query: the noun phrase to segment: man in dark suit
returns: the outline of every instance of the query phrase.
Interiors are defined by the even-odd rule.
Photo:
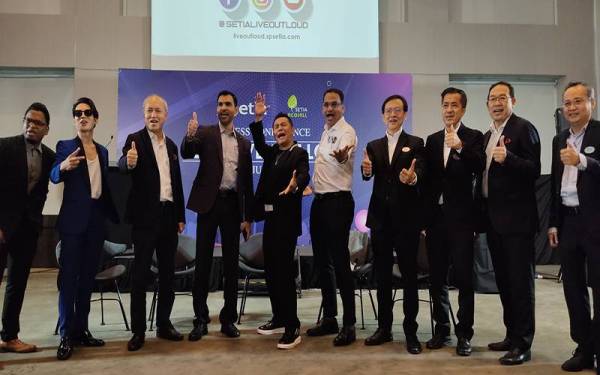
[[[33,103],[26,109],[23,121],[23,134],[6,138],[0,138],[0,216],[0,283],[6,266],[8,265],[8,276],[4,301],[0,349],[7,351],[22,353],[36,351],[36,346],[19,340],[18,335],[20,328],[19,319],[28,278],[37,245],[37,241],[42,227],[42,210],[47,196],[50,170],[55,159],[55,153],[42,143],[42,139],[48,134],[50,118],[49,113],[45,105],[41,103]]]
[[[145,128],[127,137],[119,163],[120,170],[131,175],[132,183],[127,205],[126,220],[132,224],[132,236],[135,253],[131,297],[132,336],[127,346],[129,351],[137,351],[144,345],[146,325],[146,286],[152,278],[150,270],[155,249],[159,273],[159,281],[157,315],[157,337],[178,342],[184,338],[173,326],[169,320],[174,300],[173,282],[175,253],[177,248],[178,236],[185,229],[185,214],[184,201],[177,147],[173,141],[164,134],[163,128],[168,115],[168,107],[165,99],[157,95],[150,95],[143,102]]]
[[[217,96],[217,112],[219,123],[215,125],[199,127],[195,111],[188,124],[187,133],[181,144],[181,154],[184,159],[192,158],[198,154],[200,162],[188,201],[187,208],[197,212],[197,245],[196,264],[193,289],[193,301],[195,316],[194,327],[189,336],[189,341],[197,341],[207,333],[207,325],[210,320],[207,302],[210,275],[216,232],[219,227],[221,235],[224,275],[224,306],[220,313],[221,332],[228,337],[239,337],[239,331],[234,324],[237,318],[237,304],[239,241],[240,230],[246,239],[249,236],[253,195],[252,166],[249,141],[234,130],[233,118],[238,114],[237,97],[230,91],[221,91]]]
[[[449,340],[450,331],[448,285],[448,274],[450,263],[453,268],[454,284],[459,290],[459,299],[458,322],[455,333],[458,339],[456,350],[458,355],[467,356],[472,352],[470,341],[473,335],[474,307],[473,270],[473,251],[475,227],[478,219],[474,188],[476,182],[485,167],[485,154],[483,150],[483,135],[480,131],[468,128],[460,121],[466,110],[467,97],[464,91],[450,86],[441,93],[444,128],[428,137],[426,144],[427,179],[425,193],[425,215],[426,241],[428,253],[431,297],[433,301],[433,317],[436,322],[434,337],[425,344],[430,349],[438,349],[444,346]]]
[[[551,182],[551,213],[548,234],[550,245],[559,249],[562,271],[564,293],[570,319],[570,336],[578,345],[571,358],[562,364],[562,369],[566,371],[579,371],[594,367],[594,353],[598,361],[600,354],[600,238],[598,231],[600,221],[600,122],[592,119],[592,112],[596,106],[594,90],[583,82],[573,82],[568,84],[563,94],[563,113],[571,126],[553,138]],[[588,285],[592,288],[594,314],[591,318]]]
[[[502,341],[488,344],[488,349],[495,351],[508,351],[499,361],[504,365],[514,365],[521,364],[531,358],[530,348],[533,340],[535,327],[534,312],[535,301],[534,288],[534,274],[535,256],[534,239],[538,226],[538,217],[534,183],[540,174],[540,142],[537,130],[530,122],[513,114],[513,106],[516,102],[512,85],[502,81],[491,85],[488,93],[487,104],[492,121],[490,129],[484,136],[484,145],[486,152],[486,166],[482,179],[482,192],[484,199],[484,210],[487,214],[487,238],[503,310],[503,320],[506,327],[506,336]]]
[[[399,95],[393,95],[385,99],[381,108],[383,121],[386,125],[385,137],[369,142],[364,152],[361,167],[363,179],[368,180],[374,177],[373,189],[369,205],[366,225],[370,228],[374,255],[374,265],[377,284],[377,295],[379,316],[377,331],[365,340],[365,345],[379,345],[392,340],[391,328],[393,320],[392,273],[395,253],[404,284],[403,299],[404,320],[403,326],[406,339],[407,351],[412,354],[419,354],[422,348],[416,334],[418,326],[416,320],[418,311],[417,254],[421,224],[420,213],[421,209],[419,188],[424,178],[424,143],[421,138],[408,134],[402,128],[408,109],[407,100]]]
[[[258,327],[257,332],[261,334],[270,335],[283,328],[284,332],[277,345],[278,349],[292,349],[300,343],[300,322],[297,316],[297,304],[294,255],[298,236],[302,234],[302,202],[303,192],[309,181],[309,172],[308,153],[294,141],[294,129],[292,121],[284,112],[276,115],[272,125],[273,135],[276,143],[270,146],[266,143],[263,128],[263,119],[267,109],[264,96],[258,92],[255,100],[255,121],[250,126],[256,150],[264,160],[255,198],[255,221],[264,220],[263,247],[266,278],[273,316],[270,321]]]

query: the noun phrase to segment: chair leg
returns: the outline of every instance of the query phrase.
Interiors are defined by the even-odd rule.
[[[297,269],[298,275],[296,279],[297,292],[298,298],[302,298],[302,286],[301,265],[301,261],[300,256],[299,249],[300,248],[296,247],[297,265]]]
[[[454,328],[455,333],[456,331],[456,321],[454,313],[452,307],[451,302],[449,305],[450,318],[451,317],[453,326]]]
[[[100,298],[101,310],[101,325],[105,325],[104,316],[104,308],[103,301],[104,303],[103,294],[102,287],[103,286],[99,285]]]
[[[247,295],[247,291],[249,280],[249,275],[246,275],[244,282],[244,286],[243,290],[242,299],[240,303],[240,311],[238,315],[238,319],[237,324],[241,324],[241,318],[244,312],[245,308],[245,304]]]
[[[372,306],[375,319],[376,320],[378,320],[377,311],[372,294],[371,289],[368,289],[368,292],[370,300]]]
[[[117,280],[114,280],[115,285],[116,289],[117,297],[118,301],[123,317],[127,332],[128,331],[130,330],[127,319],[123,304],[122,303],[120,291],[118,285]]]
[[[150,313],[149,318],[150,322],[150,326],[149,331],[153,330],[154,319],[157,302],[158,284],[156,284],[153,296]]]
[[[320,322],[322,313],[323,313],[323,301],[321,301],[321,302],[318,314],[317,321],[317,325]]]
[[[362,292],[362,287],[359,287],[359,296],[361,315],[361,321],[362,327],[361,329],[365,330],[364,317],[363,299]]]
[[[433,310],[433,304],[430,289],[428,289],[429,298],[428,303],[429,303],[430,315],[430,322],[432,335],[432,337],[434,333],[434,329]]]
[[[58,335],[59,325],[59,320],[57,319],[56,325],[54,333],[55,336]]]

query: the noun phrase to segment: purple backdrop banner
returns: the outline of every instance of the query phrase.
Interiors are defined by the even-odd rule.
[[[324,120],[321,112],[322,94],[327,88],[334,87],[341,89],[345,94],[345,118],[355,128],[358,138],[358,147],[354,162],[353,194],[356,204],[353,229],[365,230],[364,226],[372,182],[363,182],[360,175],[360,165],[363,150],[369,141],[383,136],[385,129],[381,115],[381,104],[386,97],[393,94],[403,95],[408,100],[409,110],[403,129],[410,133],[412,116],[412,77],[408,74],[346,74],[324,73],[269,73],[247,72],[194,72],[121,69],[119,73],[118,124],[117,145],[121,149],[128,135],[144,127],[142,103],[147,95],[155,93],[165,98],[169,106],[168,116],[164,129],[166,135],[179,145],[186,132],[187,123],[193,111],[197,112],[200,125],[216,123],[216,94],[224,88],[235,93],[238,99],[239,113],[234,122],[236,130],[252,141],[248,125],[254,120],[254,97],[257,91],[265,92],[269,111],[264,121],[265,128],[269,128],[275,114],[285,112],[293,119],[295,128],[295,140],[308,151],[312,176],[316,148],[323,130]],[[186,203],[198,166],[198,160],[180,160]],[[303,198],[303,233],[298,242],[299,246],[310,244],[309,226],[309,214],[312,196]],[[254,182],[256,186],[262,165],[262,160],[252,146]],[[188,210],[186,214],[187,223],[185,234],[195,236],[196,214]],[[262,222],[254,227],[254,232],[262,231]],[[267,142],[274,142],[273,138],[267,134]]]

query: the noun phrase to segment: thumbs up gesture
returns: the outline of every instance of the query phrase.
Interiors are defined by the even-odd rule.
[[[499,144],[493,148],[492,152],[492,156],[494,160],[498,163],[503,164],[506,158],[507,154],[506,145],[505,147],[504,139],[505,139],[504,135],[502,135],[499,140]]]
[[[134,141],[131,142],[131,147],[128,151],[126,156],[127,158],[127,165],[129,169],[133,169],[137,166],[138,155]]]
[[[198,128],[198,123],[197,116],[196,112],[193,112],[192,117],[188,122],[186,136],[188,137],[192,137],[195,135]]]
[[[80,147],[78,147],[74,152],[67,156],[67,157],[60,165],[60,170],[63,171],[70,171],[78,167],[80,162],[85,159],[85,156],[77,156],[80,151]]]
[[[569,141],[567,141],[567,147],[560,150],[560,157],[561,161],[564,165],[577,166],[580,162],[579,153],[573,144]]]
[[[365,177],[368,177],[372,175],[372,163],[369,157],[366,148],[363,152],[363,157],[361,165],[362,169],[362,172]]]
[[[402,169],[400,175],[400,181],[404,184],[410,185],[414,184],[415,180],[417,176],[415,172],[415,169],[416,159],[413,159],[410,167],[408,170],[405,168]]]
[[[453,126],[446,127],[445,142],[446,146],[452,149],[458,150],[462,148],[462,142],[458,136],[456,130]]]

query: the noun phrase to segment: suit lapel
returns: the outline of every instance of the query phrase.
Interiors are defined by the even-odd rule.
[[[16,170],[23,174],[19,178],[23,186],[26,192],[27,191],[28,181],[28,175],[27,150],[25,142],[26,142],[25,137],[21,136],[21,140],[16,142],[16,148],[17,150],[16,155],[19,155],[16,159],[16,163],[18,163]]]
[[[445,133],[443,129],[439,134],[436,134],[433,138],[435,143],[434,144],[434,150],[436,157],[436,163],[437,161],[439,167],[442,171],[445,169],[444,164],[444,139]]]
[[[223,152],[223,148],[221,136],[221,129],[218,123],[215,128],[215,136],[218,149],[218,159],[222,169],[224,169]]]
[[[147,154],[151,156],[149,160],[155,171],[158,173],[158,165],[156,160],[156,156],[152,145],[152,141],[149,134],[148,135],[148,131],[144,129],[142,132],[141,138],[142,140],[144,149]]]
[[[396,162],[402,149],[406,144],[408,140],[408,136],[406,134],[404,130],[403,129],[399,136],[398,141],[395,148],[390,166],[393,166]]]

